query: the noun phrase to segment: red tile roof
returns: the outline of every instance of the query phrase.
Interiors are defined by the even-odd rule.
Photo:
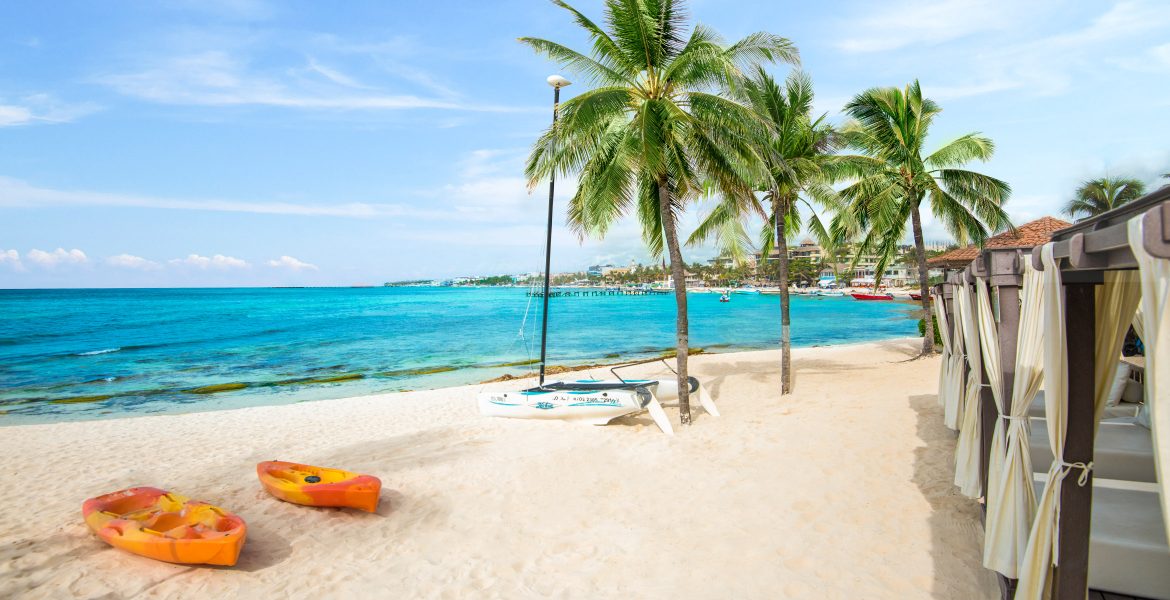
[[[973,261],[984,249],[1003,248],[1031,248],[1049,242],[1056,231],[1069,227],[1071,223],[1053,217],[1047,216],[1016,227],[1016,232],[1006,231],[987,239],[982,247],[973,244],[966,247],[957,249],[932,258],[927,261],[929,266],[949,268],[963,268]]]

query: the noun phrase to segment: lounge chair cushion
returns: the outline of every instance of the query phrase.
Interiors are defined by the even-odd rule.
[[[1134,423],[1132,417],[1118,422],[1103,421],[1098,428],[1094,446],[1094,475],[1103,478],[1145,482],[1157,482],[1151,431]],[[1032,419],[1029,439],[1033,471],[1039,473],[1047,473],[1053,460],[1044,419]]]
[[[1103,413],[1102,419],[1106,419],[1122,417],[1131,417],[1136,415],[1140,404],[1126,402],[1122,401],[1112,406],[1106,406]],[[1029,407],[1028,416],[1034,418],[1045,418],[1044,391],[1039,391],[1034,401]]]
[[[1094,479],[1090,537],[1089,587],[1096,590],[1153,599],[1170,599],[1170,547],[1165,536],[1158,493],[1153,485],[1103,479]],[[1044,482],[1035,482],[1037,497],[1043,492]]]

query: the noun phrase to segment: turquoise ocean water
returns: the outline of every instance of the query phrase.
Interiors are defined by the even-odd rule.
[[[528,374],[539,355],[540,299],[526,297],[527,288],[374,288],[270,289],[0,290],[0,425],[201,410],[291,402],[480,382],[507,373]],[[675,310],[673,295],[551,298],[549,364],[570,365],[652,357],[672,348]],[[794,346],[827,345],[917,335],[909,302],[861,302],[848,298],[793,297],[792,330]],[[689,294],[692,345],[714,352],[775,347],[779,338],[779,296],[734,295],[731,303],[720,304],[716,293]]]

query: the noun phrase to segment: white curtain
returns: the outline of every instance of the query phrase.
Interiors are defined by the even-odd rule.
[[[1141,298],[1140,274],[1136,271],[1107,271],[1104,275],[1104,284],[1096,287],[1096,310],[1094,380],[1095,424],[1099,423],[1107,403],[1114,380],[1121,365],[1121,358],[1125,335],[1134,319],[1136,310]]]
[[[944,406],[944,423],[949,429],[959,430],[962,413],[962,406],[966,389],[964,377],[964,366],[966,362],[962,309],[959,300],[959,291],[962,285],[955,285],[952,300],[952,313],[954,321],[951,325],[951,335],[952,349],[950,369],[950,389],[947,394]]]
[[[1065,463],[1063,453],[1067,424],[1067,378],[1066,347],[1060,274],[1049,243],[1042,248],[1044,294],[1046,419],[1050,442],[1054,458],[1039,505],[1020,571],[1019,584],[1015,598],[1019,600],[1039,600],[1049,593],[1051,566],[1059,564],[1058,543],[1059,498],[1066,478],[1072,474],[1076,485],[1087,485],[1092,463]],[[1135,272],[1107,271],[1104,275],[1104,283],[1095,290],[1094,402],[1095,416],[1098,420],[1107,401],[1113,376],[1119,365],[1120,348],[1140,297],[1140,290]]]
[[[964,284],[955,288],[955,298],[961,307],[963,335],[965,339],[966,357],[969,368],[964,399],[962,403],[962,413],[956,450],[956,468],[954,483],[960,488],[960,492],[969,498],[977,498],[982,495],[982,483],[980,471],[980,424],[979,419],[982,366],[976,310],[969,287]]]
[[[1006,450],[1003,454],[993,452],[990,462],[985,527],[984,566],[1013,579],[1018,577],[1018,566],[1026,548],[1036,508],[1029,445],[1028,410],[1043,382],[1043,362],[1042,275],[1027,259],[1022,283],[1014,382],[1011,393],[1011,408],[1007,417]]]
[[[1003,385],[1003,378],[997,326],[992,308],[988,285],[985,279],[976,279],[976,313],[980,339],[981,355],[997,414],[1004,414]],[[1001,457],[1006,452],[1001,427],[995,426],[993,431],[990,452],[991,456]],[[993,485],[992,480],[993,474],[988,470],[988,495]],[[982,420],[978,410],[975,418]],[[981,461],[985,459],[980,451],[979,456]],[[990,461],[988,465],[989,469],[994,462]]]
[[[934,312],[937,318],[937,327],[943,343],[938,382],[938,401],[940,405],[945,407],[947,400],[947,394],[951,392],[950,384],[951,380],[950,373],[950,368],[952,351],[951,334],[943,300],[940,294],[935,294],[933,298]]]
[[[1042,319],[1044,332],[1044,357],[1043,361],[1046,421],[1051,450],[1054,456],[1047,483],[1041,495],[1027,545],[1019,570],[1019,580],[1015,598],[1019,600],[1039,599],[1044,597],[1053,560],[1058,503],[1064,479],[1074,468],[1078,469],[1077,477],[1087,473],[1087,465],[1065,465],[1063,454],[1064,439],[1066,430],[1067,378],[1065,331],[1061,273],[1053,257],[1053,243],[1042,246]]]
[[[1151,427],[1162,507],[1163,521],[1170,540],[1170,306],[1170,260],[1153,257],[1144,249],[1142,216],[1137,216],[1129,222],[1129,241],[1138,263],[1142,296],[1141,300],[1142,330],[1139,334],[1145,345],[1146,367],[1145,371],[1146,409],[1151,414]]]

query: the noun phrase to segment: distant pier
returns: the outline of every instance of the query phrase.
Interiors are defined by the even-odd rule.
[[[583,297],[606,296],[636,296],[667,295],[672,293],[672,290],[661,290],[657,289],[649,290],[636,289],[624,290],[577,289],[573,290],[551,290],[548,297]],[[543,297],[545,293],[541,290],[527,292],[527,296],[536,297]]]

